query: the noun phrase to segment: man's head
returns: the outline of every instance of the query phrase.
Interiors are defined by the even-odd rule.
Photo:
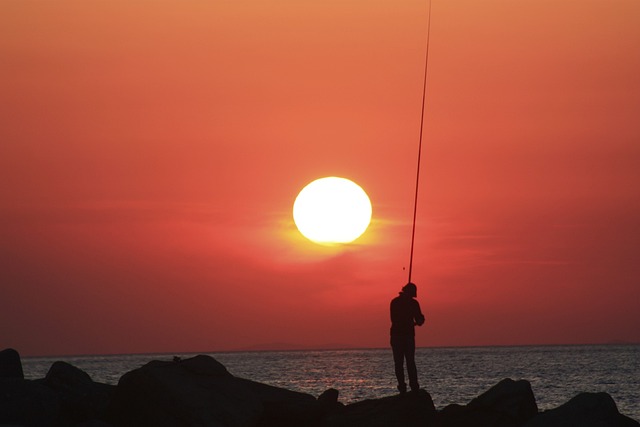
[[[402,292],[406,294],[411,297],[417,297],[417,287],[414,283],[410,282],[409,282],[402,288]]]

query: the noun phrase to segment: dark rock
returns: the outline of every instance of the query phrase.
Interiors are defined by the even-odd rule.
[[[338,403],[339,392],[337,389],[331,388],[323,392],[318,398],[318,402],[328,405],[333,405],[337,403]]]
[[[586,427],[627,427],[640,426],[640,423],[619,413],[616,405],[611,396],[606,393],[580,393],[569,401],[557,408],[542,412],[525,424],[525,427],[571,427],[575,426]]]
[[[236,377],[230,374],[224,366],[208,355],[184,359],[176,358],[172,361],[154,361],[123,376],[117,387],[94,382],[87,373],[65,362],[55,362],[44,379],[32,381],[22,379],[22,369],[17,352],[5,350],[5,360],[11,360],[8,376],[0,377],[0,426],[47,427],[73,426],[78,427],[124,427],[143,426],[166,427],[387,427],[481,427],[640,427],[639,423],[619,413],[613,400],[607,393],[582,393],[556,409],[539,413],[530,384],[526,381],[504,380],[465,405],[450,405],[437,413],[430,395],[424,390],[344,405],[338,402],[339,390],[328,389],[316,399],[312,396]],[[16,359],[21,370],[16,371]]]
[[[59,422],[63,425],[70,425],[95,419],[101,418],[108,407],[115,388],[114,386],[94,382],[86,372],[65,362],[57,361],[51,366],[42,384],[57,392],[60,402],[60,409]]]
[[[318,397],[317,401],[320,406],[322,411],[325,416],[332,414],[339,413],[344,410],[345,405],[339,402],[338,403],[339,392],[337,389],[331,388],[326,390]]]
[[[490,411],[485,410],[478,408],[474,408],[463,405],[455,404],[450,404],[438,413],[437,418],[437,425],[443,427],[512,427],[519,426],[519,424],[514,423],[503,415]]]
[[[0,424],[13,424],[23,426],[32,426],[45,427],[57,425],[61,409],[60,399],[56,392],[38,382],[16,378],[0,378]]]
[[[486,427],[493,426],[496,420],[494,415],[483,411],[473,409],[463,405],[455,404],[450,404],[437,413],[437,425],[444,427]]]
[[[325,425],[329,427],[407,427],[433,425],[436,413],[431,396],[424,390],[400,395],[390,396],[378,399],[366,400],[345,406],[343,411],[328,416]]]
[[[76,367],[65,362],[57,361],[52,364],[44,380],[44,384],[55,389],[62,389],[66,390],[91,385],[93,382],[91,378],[87,373]]]
[[[231,378],[232,376],[228,371],[225,366],[210,356],[203,355],[199,355],[191,358],[185,359],[178,358],[175,362],[185,370],[192,374],[197,375],[216,377],[218,376]],[[163,364],[163,362],[159,362],[158,363]]]
[[[94,419],[94,420],[85,421],[81,423],[75,425],[74,427],[114,427],[113,425],[106,422],[102,420],[98,420]]]
[[[441,426],[479,426],[513,427],[521,425],[538,413],[537,405],[529,382],[524,380],[516,381],[509,379],[504,379],[481,395],[475,398],[465,406],[453,404],[446,407],[437,415]]]
[[[266,385],[232,376],[224,366],[209,356],[200,355],[192,358],[171,362],[153,361],[142,367],[126,374],[119,381],[107,419],[118,425],[129,426],[152,425],[157,427],[170,426],[224,426],[235,427],[248,426],[293,425],[300,426],[317,419],[321,414],[320,407],[313,396]]]
[[[4,350],[0,351],[0,378],[13,378],[24,379],[24,375],[20,357],[18,352],[13,349],[9,348]]]
[[[129,426],[146,425],[160,427],[201,425],[206,426],[248,426],[256,423],[262,411],[262,407],[258,399],[241,384],[237,384],[226,368],[213,359],[206,356],[197,356],[193,358],[174,362],[153,361],[122,376],[117,386],[109,412],[108,419],[118,425]]]
[[[484,393],[471,401],[468,406],[474,408],[478,408],[500,413],[505,415],[518,423],[524,422],[539,413],[535,398],[530,383],[525,380],[514,381],[508,378],[501,381]]]
[[[331,387],[321,394],[317,399],[315,407],[313,411],[309,411],[310,413],[319,412],[316,422],[308,425],[314,425],[325,426],[325,420],[329,419],[337,414],[342,414],[346,406],[338,401],[339,391]]]
[[[288,426],[295,427],[311,425],[316,425],[324,415],[323,408],[314,397],[308,394],[296,392],[240,378],[236,380],[246,386],[259,400],[263,408],[258,425],[262,427],[272,426],[283,427]]]

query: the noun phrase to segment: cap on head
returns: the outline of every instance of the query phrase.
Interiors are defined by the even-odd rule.
[[[402,289],[402,291],[406,293],[410,296],[413,297],[417,297],[417,287],[414,283],[410,282],[409,281]]]

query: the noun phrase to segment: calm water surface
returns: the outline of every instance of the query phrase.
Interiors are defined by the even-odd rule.
[[[613,397],[621,413],[640,421],[640,345],[600,346],[481,347],[465,348],[422,348],[417,350],[416,358],[421,385],[431,394],[437,409],[452,403],[465,404],[504,378],[527,379],[531,384],[540,410],[551,409],[566,402],[580,392],[607,392]],[[208,353],[225,365],[233,375],[318,396],[329,387],[340,390],[340,401],[347,403],[396,393],[391,353],[389,349],[348,350],[238,352]],[[89,356],[46,358],[25,358],[23,362],[26,378],[43,378],[54,360],[63,360],[86,371],[96,381],[115,384],[123,374],[152,360],[170,360],[173,355],[123,355],[119,356]],[[175,354],[186,358],[191,354]]]

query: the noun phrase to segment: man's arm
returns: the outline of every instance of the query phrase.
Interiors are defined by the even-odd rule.
[[[425,320],[425,316],[422,314],[420,306],[417,300],[415,303],[416,312],[414,315],[414,321],[416,325],[421,326],[424,324]]]

